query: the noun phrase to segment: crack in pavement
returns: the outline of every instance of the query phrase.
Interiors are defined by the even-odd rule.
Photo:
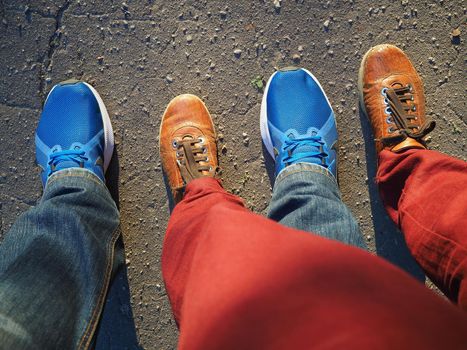
[[[25,104],[18,104],[10,103],[7,101],[3,101],[5,102],[0,102],[0,106],[19,109],[26,109],[35,112],[40,112],[40,109],[35,108]]]
[[[53,55],[60,44],[61,31],[62,27],[62,20],[65,12],[69,7],[71,3],[71,0],[66,0],[63,5],[59,7],[54,17],[55,19],[55,29],[49,39],[49,47],[46,54],[45,53],[41,59],[42,62],[41,67],[42,67],[39,73],[39,77],[40,81],[39,86],[39,91],[41,99],[45,100],[46,79],[45,76],[51,67]]]

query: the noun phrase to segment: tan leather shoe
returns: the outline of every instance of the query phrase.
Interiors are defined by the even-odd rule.
[[[372,126],[375,139],[376,147],[378,153],[383,149],[388,149],[394,152],[401,152],[407,149],[417,148],[426,149],[424,138],[435,126],[435,122],[425,116],[425,101],[422,81],[409,59],[402,50],[393,45],[383,44],[370,49],[363,58],[359,73],[359,85],[360,103]]]
[[[206,176],[215,177],[218,167],[216,137],[213,123],[210,115],[205,105],[197,96],[186,94],[175,97],[166,109],[161,122],[159,141],[160,159],[176,204],[183,198],[184,187],[193,179]]]

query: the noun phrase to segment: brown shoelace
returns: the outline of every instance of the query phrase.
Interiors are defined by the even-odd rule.
[[[405,86],[399,83],[394,83],[391,88],[384,88],[382,91],[383,96],[385,96],[386,112],[388,115],[388,123],[392,123],[395,124],[396,128],[389,127],[389,133],[393,133],[399,129],[400,134],[383,138],[380,140],[384,143],[392,143],[398,139],[404,140],[408,137],[421,141],[421,139],[434,129],[436,123],[431,119],[427,118],[427,120],[420,126],[415,123],[418,118],[417,114],[410,114],[417,111],[415,104],[409,104],[409,101],[414,101],[413,92],[413,87],[409,84]]]
[[[185,184],[194,179],[205,176],[204,172],[209,172],[213,170],[211,166],[200,164],[203,162],[205,163],[209,161],[207,154],[207,149],[203,138],[195,138],[190,135],[187,135],[180,141],[173,140],[173,148],[176,149],[177,161],[181,174],[183,181],[184,179]]]

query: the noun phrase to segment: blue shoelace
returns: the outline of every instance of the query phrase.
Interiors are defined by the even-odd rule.
[[[324,158],[328,156],[323,147],[324,143],[320,136],[312,136],[298,139],[292,139],[288,138],[284,141],[284,145],[283,149],[288,155],[283,158],[283,162],[290,164],[295,163],[306,158],[315,158],[319,159],[319,164],[325,165]],[[306,151],[300,152],[300,148],[308,149]]]
[[[62,162],[75,162],[78,166],[82,167],[83,162],[87,161],[89,159],[85,155],[85,151],[79,150],[65,150],[63,151],[55,152],[50,155],[50,159],[48,163],[51,168],[51,174],[56,170],[58,164]]]

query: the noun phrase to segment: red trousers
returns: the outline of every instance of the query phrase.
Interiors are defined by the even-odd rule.
[[[390,216],[403,231],[410,251],[429,276],[458,306],[436,295],[403,271],[380,258],[357,248],[301,231],[288,228],[247,210],[239,198],[226,192],[215,179],[207,178],[194,180],[187,187],[185,198],[175,208],[167,229],[162,260],[163,273],[174,315],[180,329],[179,349],[453,349],[467,349],[467,202],[467,167],[465,162],[432,151],[410,150],[398,155],[384,150],[380,155],[377,180],[383,202]]]

